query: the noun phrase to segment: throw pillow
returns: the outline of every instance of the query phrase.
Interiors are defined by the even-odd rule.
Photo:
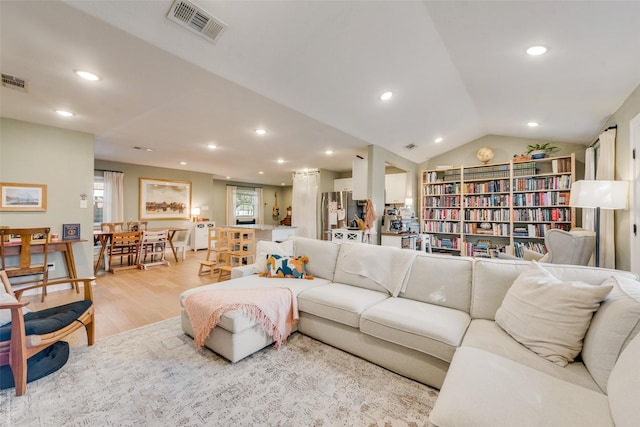
[[[254,274],[265,274],[267,271],[267,259],[272,254],[276,254],[282,256],[293,256],[294,248],[294,240],[287,240],[280,243],[269,241],[261,241],[256,242],[256,254],[254,266]]]
[[[274,254],[269,256],[266,263],[267,265],[267,270],[266,277],[271,278],[284,278],[313,279],[313,276],[306,274],[305,269],[305,264],[309,262],[309,258],[305,256],[301,256],[287,257]]]
[[[598,308],[601,302],[612,289],[611,285],[594,286],[581,282],[561,282],[537,262],[533,262],[516,278],[495,315],[496,323],[517,341],[542,357],[563,367],[573,360],[581,351],[584,337],[591,321],[593,314]]]
[[[613,276],[603,283],[614,287],[593,317],[590,327],[586,334],[581,357],[590,374],[602,390],[607,394],[607,384],[611,371],[616,363],[619,356],[627,345],[640,331],[640,282],[632,279]]]

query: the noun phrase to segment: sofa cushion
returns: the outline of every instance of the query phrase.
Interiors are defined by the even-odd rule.
[[[607,396],[602,393],[593,391],[562,380],[514,361],[483,350],[471,347],[461,347],[456,352],[435,405],[429,416],[430,423],[438,427],[461,426],[488,427],[527,427],[552,426],[573,427],[596,426],[600,427],[613,426]]]
[[[613,419],[617,427],[633,427],[637,426],[640,419],[640,387],[640,333],[626,347],[621,354],[615,366],[612,370],[607,385],[610,408]]]
[[[358,243],[341,243],[334,278],[334,282],[344,283],[363,288],[381,292],[385,292],[395,297],[406,285],[410,270],[417,252],[393,247]]]
[[[379,303],[374,305],[363,312],[360,319],[360,330],[364,333],[390,342],[420,351],[450,363],[456,349],[461,343],[466,330],[470,322],[470,315],[462,311],[423,302],[402,298],[389,298]]]
[[[560,379],[600,393],[602,390],[594,380],[587,369],[581,361],[575,361],[563,367],[544,359],[516,341],[492,320],[478,319],[473,319],[467,330],[462,343],[462,347],[472,347],[487,351],[520,363]]]
[[[294,255],[299,256],[306,256],[310,259],[306,266],[306,272],[316,278],[321,278],[333,281],[337,258],[340,245],[334,242],[327,241],[295,236],[289,238],[294,241]]]
[[[358,328],[360,324],[360,316],[367,308],[388,298],[386,293],[379,292],[339,283],[332,283],[325,286],[308,289],[298,295],[298,305],[299,311],[304,312],[339,323]]]
[[[604,283],[613,286],[612,290],[602,303],[600,307],[593,317],[590,327],[585,336],[582,354],[582,358],[587,368],[595,380],[606,394],[607,390],[606,385],[611,371],[623,349],[640,331],[640,282],[630,279],[613,276]]]
[[[495,320],[495,314],[508,290],[515,279],[530,263],[525,261],[486,259],[475,259],[473,277],[471,309],[471,318]],[[563,281],[581,281],[593,285],[599,285],[613,275],[635,279],[639,277],[633,273],[601,268],[580,266],[543,264],[545,268],[554,276]]]
[[[253,265],[253,272],[256,274],[263,274],[267,272],[267,258],[271,255],[292,256],[294,253],[294,240],[287,240],[280,243],[261,240],[256,243],[256,249],[255,262]]]
[[[556,278],[537,262],[532,262],[530,266],[518,276],[509,290],[496,314],[496,322],[500,326],[516,340],[541,356],[561,366],[565,366],[579,354],[582,348],[582,343],[593,314],[598,308],[600,303],[611,290],[613,286],[592,286],[582,282],[562,282]]]
[[[469,313],[470,308],[473,265],[473,259],[469,257],[454,257],[443,255],[421,254],[416,257],[409,275],[406,290],[398,295],[401,297],[456,309]]]

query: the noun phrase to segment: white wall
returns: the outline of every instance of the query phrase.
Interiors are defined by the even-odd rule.
[[[62,223],[79,223],[81,227],[81,238],[86,239],[86,243],[74,244],[74,252],[78,276],[93,276],[92,257],[93,238],[92,233],[92,212],[94,136],[86,133],[73,131],[4,118],[0,118],[0,181],[9,182],[47,185],[47,209],[43,212],[0,212],[0,225],[16,227],[50,227],[53,233],[62,233]],[[51,274],[54,278],[61,276],[64,269],[61,253],[54,253],[48,259],[56,263],[56,271]],[[81,193],[88,195],[88,208],[80,208]]]

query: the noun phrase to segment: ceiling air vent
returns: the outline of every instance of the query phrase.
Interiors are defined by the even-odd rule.
[[[168,19],[214,43],[219,39],[223,32],[227,29],[227,25],[199,7],[188,1],[184,0],[176,0],[171,7],[167,15]]]
[[[28,81],[20,78],[2,73],[2,86],[13,89],[23,92],[28,92]]]
[[[417,147],[416,146],[416,145],[412,143],[407,145],[403,148],[409,149],[407,150],[411,150]]]

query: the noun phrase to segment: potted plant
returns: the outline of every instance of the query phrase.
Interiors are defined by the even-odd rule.
[[[542,144],[531,144],[527,146],[527,154],[531,155],[531,159],[540,159],[546,157],[547,153],[548,153],[557,149],[557,147],[553,146],[549,142]]]

